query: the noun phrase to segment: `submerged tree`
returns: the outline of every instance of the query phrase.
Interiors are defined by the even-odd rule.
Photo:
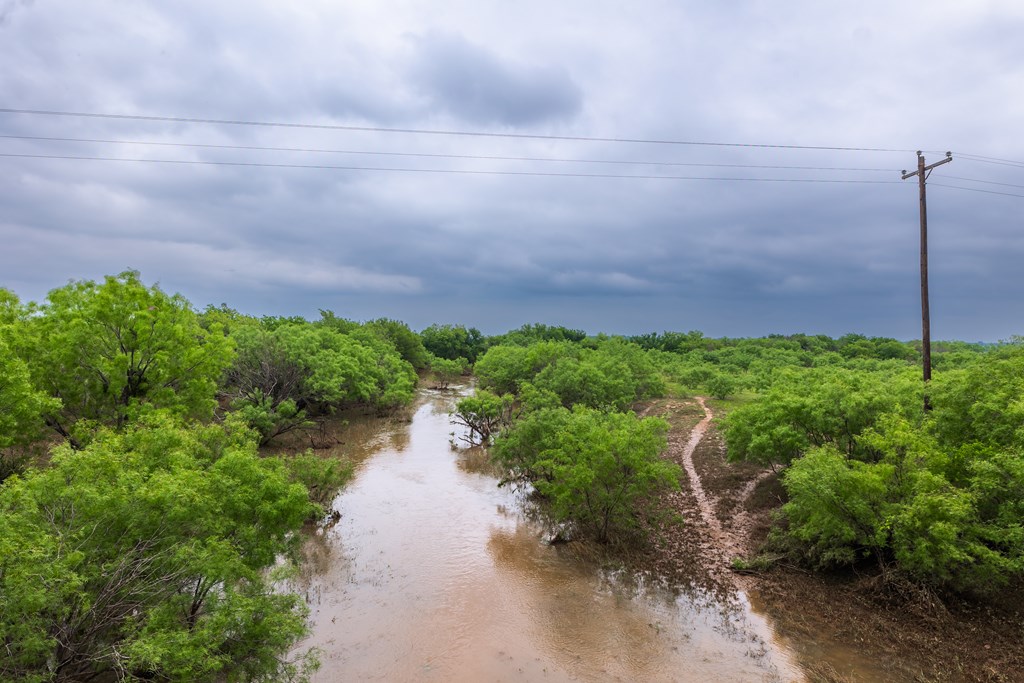
[[[384,411],[407,405],[413,398],[416,381],[415,371],[399,354],[392,343],[372,332],[356,328],[347,334],[330,325],[288,322],[269,329],[261,325],[242,327],[233,334],[239,351],[226,376],[226,394],[232,398],[232,405],[261,436],[264,444],[277,435],[310,424],[308,416],[322,414],[347,405],[367,405]]]
[[[639,418],[631,413],[606,413],[577,406],[573,411],[562,408],[536,410],[502,433],[495,443],[494,457],[509,473],[510,478],[529,482],[548,502],[550,511],[556,521],[567,524],[603,543],[642,535],[643,521],[653,519],[658,510],[658,494],[678,488],[681,471],[679,467],[658,457],[666,446],[667,422],[657,418]]]
[[[514,396],[507,394],[500,396],[482,389],[474,395],[464,398],[459,401],[453,414],[453,421],[469,429],[469,436],[464,438],[471,444],[489,445],[499,432],[512,424],[516,416]]]

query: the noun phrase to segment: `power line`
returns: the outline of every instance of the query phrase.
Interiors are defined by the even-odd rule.
[[[943,178],[957,180],[980,183],[994,185],[1017,188],[1024,189],[1024,185],[977,179],[954,176],[943,175]]]
[[[1024,194],[1017,194],[984,189],[964,187],[929,181],[929,185],[954,189],[991,194],[1015,197],[1024,198]]]
[[[272,127],[429,135],[572,141],[721,147],[866,152],[907,153],[916,150],[887,148],[755,143],[740,143],[663,139],[654,139],[506,133],[475,131],[402,128],[332,124],[321,124],[220,119],[150,115],[140,115],[5,108],[0,108],[0,113],[48,116],[150,121],[262,127]]]
[[[0,139],[136,145],[239,150],[388,156],[477,160],[577,163],[654,166],[659,167],[704,167],[758,169],[832,171],[895,172],[890,168],[841,167],[707,163],[571,158],[531,157],[400,152],[367,150],[281,147],[221,144],[79,138],[0,134]]]
[[[967,153],[957,153],[962,157],[969,159],[969,160],[997,164],[1004,165],[1019,166],[1024,167],[1024,161],[1021,161],[984,156]]]
[[[92,161],[224,166],[333,170],[398,172],[419,173],[514,176],[568,177],[621,179],[712,181],[819,183],[826,184],[898,184],[898,181],[849,179],[729,177],[617,174],[491,170],[348,166],[338,165],[296,164],[253,162],[135,158],[6,153],[0,153],[0,157]]]

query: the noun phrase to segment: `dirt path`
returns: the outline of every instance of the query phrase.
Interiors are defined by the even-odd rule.
[[[716,541],[720,541],[720,546],[724,546],[724,535],[722,527],[715,513],[714,506],[708,497],[703,487],[701,479],[694,466],[693,457],[694,452],[703,437],[713,417],[713,412],[707,407],[704,397],[695,397],[706,416],[694,426],[686,443],[680,457],[688,477],[688,483],[701,514],[704,523],[708,526]]]
[[[683,521],[658,530],[661,536],[638,564],[680,584],[695,584],[717,592],[755,594],[783,636],[798,644],[798,658],[809,680],[842,683],[857,681],[1024,681],[1024,611],[1014,604],[998,605],[965,601],[950,602],[947,611],[936,612],[874,588],[871,575],[811,573],[783,563],[756,575],[736,573],[731,566],[734,557],[749,557],[759,549],[785,493],[776,475],[753,464],[726,462],[723,439],[712,423],[714,414],[708,400],[700,399],[660,399],[644,407],[638,414],[664,417],[670,425],[664,457],[682,467],[681,489],[664,496],[662,506]]]
[[[666,505],[685,520],[683,530],[673,529],[668,532],[669,542],[661,544],[661,552],[672,553],[677,561],[682,553],[691,558],[694,551],[699,552],[699,560],[688,564],[697,565],[722,588],[744,588],[748,582],[730,569],[733,558],[748,555],[753,522],[745,504],[757,487],[772,472],[744,468],[742,479],[725,483],[714,480],[715,488],[708,488],[695,454],[702,451],[718,452],[719,445],[707,443],[708,432],[715,414],[704,397],[695,397],[695,403],[669,400],[657,402],[640,411],[641,416],[659,414],[669,420],[671,426],[665,456],[682,467],[685,474],[681,491],[668,494]]]
[[[731,592],[735,586],[727,569],[726,556],[723,546],[723,530],[715,515],[714,502],[705,491],[693,459],[693,454],[709,427],[713,416],[704,403],[669,399],[653,402],[638,412],[640,416],[659,416],[668,421],[670,425],[664,457],[680,466],[683,471],[680,489],[663,495],[662,508],[682,521],[677,524],[670,524],[656,530],[654,546],[637,559],[640,566],[680,583],[698,585],[715,592]]]

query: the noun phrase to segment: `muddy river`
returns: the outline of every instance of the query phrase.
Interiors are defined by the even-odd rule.
[[[296,588],[307,596],[312,612],[312,634],[299,646],[320,648],[323,665],[315,681],[788,681],[802,679],[789,652],[741,593],[726,599],[700,591],[658,588],[581,556],[573,544],[550,546],[518,493],[499,487],[481,452],[451,446],[459,434],[448,418],[458,394],[425,390],[420,394],[411,421],[370,420],[350,426],[340,450],[359,461],[354,478],[334,503],[341,520],[307,539],[306,560]]]

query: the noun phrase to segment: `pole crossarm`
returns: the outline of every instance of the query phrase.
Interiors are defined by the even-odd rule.
[[[948,151],[946,153],[946,158],[909,173],[905,170],[902,171],[901,179],[905,180],[923,173],[927,173],[936,167],[952,161],[952,153]],[[922,152],[918,151],[917,153],[921,158]]]

